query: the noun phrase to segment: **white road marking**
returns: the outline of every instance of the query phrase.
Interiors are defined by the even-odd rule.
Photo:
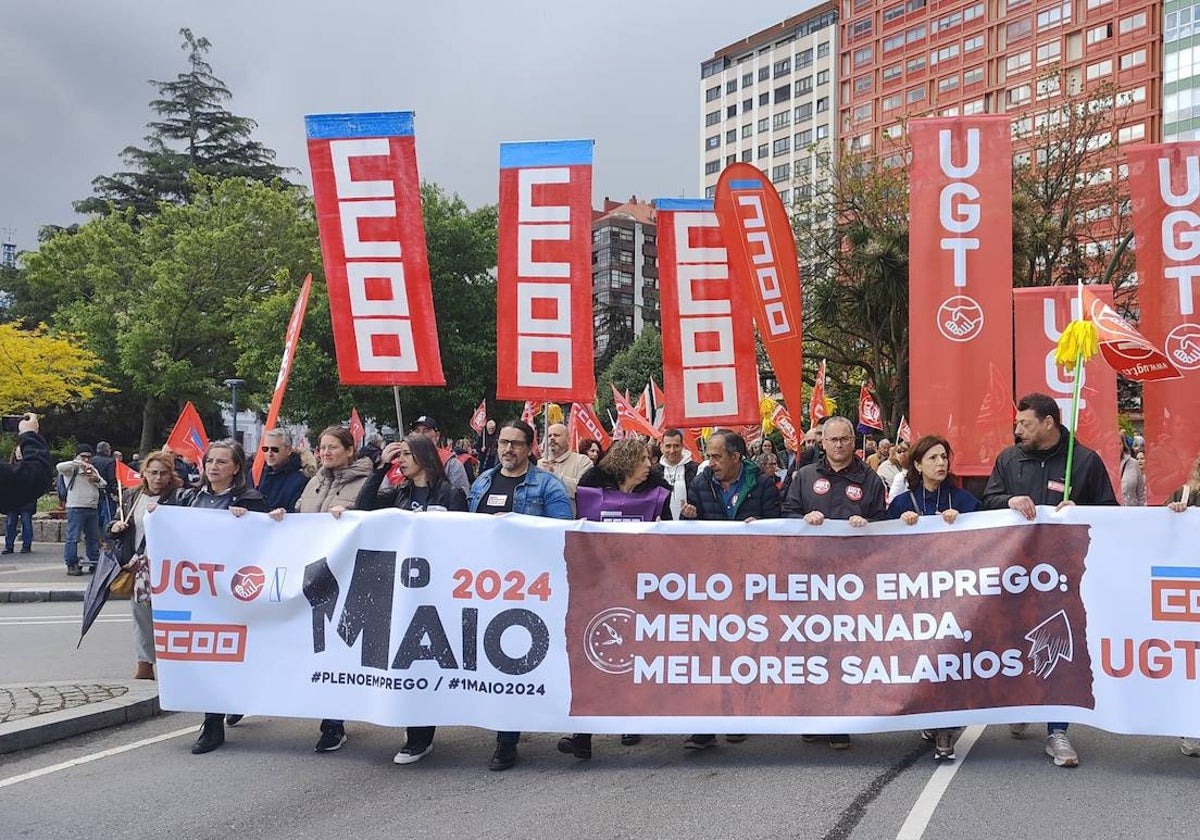
[[[897,840],[921,840],[926,830],[936,808],[949,786],[951,781],[979,737],[985,728],[982,724],[966,728],[957,741],[955,747],[956,760],[952,762],[941,762],[937,768],[909,813],[897,836]]]
[[[68,617],[43,617],[23,619],[0,619],[0,626],[7,627],[45,625],[78,625],[81,620],[81,616],[72,616]],[[110,617],[104,616],[96,619],[95,624],[112,623],[129,623],[133,620],[131,616],[114,616]]]
[[[173,731],[118,747],[102,751],[26,773],[6,778],[0,780],[0,789],[78,766],[157,743],[196,733],[198,728],[194,725],[186,728]]]

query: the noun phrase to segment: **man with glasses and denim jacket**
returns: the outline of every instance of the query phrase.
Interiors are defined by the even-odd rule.
[[[283,429],[272,429],[264,434],[261,445],[262,451],[265,455],[265,465],[256,488],[265,498],[268,510],[282,509],[292,513],[309,479],[302,470],[302,463],[298,453],[293,450],[289,434]]]
[[[570,520],[574,518],[571,502],[563,482],[553,474],[536,466],[531,460],[534,432],[530,424],[514,419],[500,428],[498,436],[499,465],[484,472],[471,486],[468,505],[470,512],[494,515],[512,513]],[[498,731],[496,749],[488,765],[491,771],[505,771],[517,763],[517,746],[521,732]]]

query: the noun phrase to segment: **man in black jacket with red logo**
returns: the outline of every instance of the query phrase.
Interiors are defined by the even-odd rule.
[[[808,525],[819,526],[827,519],[846,520],[853,527],[861,527],[872,521],[887,519],[886,489],[881,479],[855,452],[855,432],[850,420],[841,416],[831,416],[824,422],[822,439],[823,455],[797,471],[783,503],[783,515],[788,518],[803,518]],[[841,750],[851,747],[851,737],[847,734],[827,735],[830,748]],[[817,736],[805,735],[805,740],[815,740]]]

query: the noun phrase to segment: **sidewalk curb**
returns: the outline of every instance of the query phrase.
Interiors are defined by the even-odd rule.
[[[128,687],[128,691],[119,698],[87,704],[63,711],[39,715],[0,725],[0,755],[11,753],[106,728],[162,715],[159,703],[157,682],[144,680],[130,681],[117,680],[104,683]],[[73,685],[73,682],[55,681],[37,685]]]
[[[0,603],[72,602],[80,602],[84,601],[85,589],[63,589],[45,588],[41,586],[23,587],[0,588]]]

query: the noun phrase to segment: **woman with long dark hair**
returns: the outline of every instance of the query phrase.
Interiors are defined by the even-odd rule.
[[[451,485],[446,475],[439,452],[431,441],[423,434],[413,433],[401,440],[388,444],[382,452],[380,465],[363,487],[357,505],[361,510],[376,510],[392,507],[412,512],[437,511],[467,511],[467,500],[462,490]],[[426,757],[431,751],[436,730],[435,726],[408,726],[405,743],[393,759],[395,764],[404,765],[416,763]],[[404,483],[378,491],[384,477],[394,462],[404,477]]]
[[[907,525],[916,525],[921,516],[939,516],[947,525],[956,522],[960,514],[976,512],[981,506],[979,500],[958,486],[951,476],[952,449],[945,438],[934,435],[926,435],[919,439],[908,454],[907,490],[898,494],[892,499],[888,511],[890,518],[902,520]],[[922,731],[922,738],[935,743],[934,761],[951,761],[955,759],[954,746],[959,727],[945,727]]]
[[[247,511],[266,512],[266,503],[261,493],[248,483],[245,454],[240,444],[232,439],[211,442],[204,456],[201,482],[199,488],[182,490],[173,500],[162,499],[162,504],[177,504],[193,508],[224,509],[236,517],[244,515]],[[225,742],[225,724],[235,725],[243,718],[241,714],[206,713],[199,737],[190,750],[195,754],[204,754],[219,748]],[[150,503],[147,511],[152,513],[156,504]]]

